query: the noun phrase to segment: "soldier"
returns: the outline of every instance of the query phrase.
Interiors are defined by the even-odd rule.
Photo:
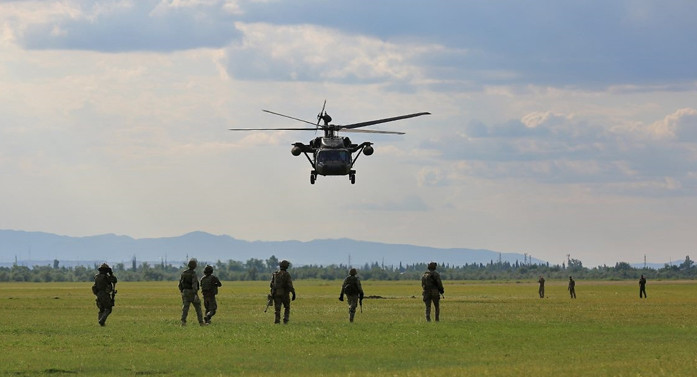
[[[643,274],[642,273],[640,280],[639,279],[640,291],[640,297],[641,299],[643,294],[643,298],[646,298],[646,280]]]
[[[271,296],[273,299],[275,311],[275,324],[280,323],[280,316],[281,304],[284,308],[283,324],[287,324],[289,320],[290,308],[290,300],[294,301],[296,297],[295,290],[293,286],[291,277],[287,270],[290,264],[287,260],[282,260],[279,264],[279,270],[273,273],[270,284],[271,292]],[[292,293],[292,299],[288,296]]]
[[[355,268],[351,268],[349,272],[349,276],[346,277],[342,284],[339,300],[344,302],[344,294],[346,294],[349,307],[349,321],[353,323],[357,305],[360,301],[361,307],[364,294],[360,281],[357,275],[357,271]]]
[[[196,272],[197,262],[195,258],[188,261],[188,269],[182,272],[178,286],[182,297],[182,308],[181,325],[186,327],[186,321],[190,305],[192,303],[196,311],[199,324],[203,326],[207,324],[203,319],[203,316],[201,308],[201,302],[198,295],[199,283]]]
[[[541,274],[539,277],[538,284],[539,282],[539,289],[538,291],[540,298],[544,298],[545,292],[544,283],[545,285],[545,280]]]
[[[200,282],[201,290],[204,300],[205,313],[204,320],[207,324],[211,324],[211,318],[216,314],[217,306],[216,296],[218,292],[218,287],[222,287],[222,284],[216,276],[212,275],[213,271],[213,266],[207,265],[204,269],[204,277],[201,278]]]
[[[98,322],[100,326],[105,326],[105,323],[112,310],[114,303],[114,298],[112,294],[116,294],[115,287],[117,280],[108,264],[104,263],[97,269],[99,273],[95,275],[92,291],[96,296],[96,304],[99,309],[98,318]]]
[[[574,299],[576,298],[575,287],[575,282],[572,277],[571,275],[569,278],[568,290],[570,294],[570,298]]]
[[[435,321],[439,321],[440,310],[439,305],[440,295],[444,294],[443,285],[439,274],[436,270],[437,264],[431,261],[428,265],[428,270],[422,276],[423,300],[426,306],[425,311],[426,320],[430,322],[431,320],[430,316],[431,310],[431,301],[435,309]]]

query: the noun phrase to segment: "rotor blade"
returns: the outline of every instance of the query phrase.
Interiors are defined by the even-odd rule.
[[[235,131],[283,131],[292,130],[290,131],[301,130],[314,131],[317,129],[313,127],[314,128],[231,128],[228,130]]]
[[[385,134],[392,134],[403,135],[406,133],[402,132],[389,131],[373,130],[352,129],[342,129],[341,132],[346,133],[364,133]]]
[[[404,119],[426,115],[430,115],[430,112],[421,112],[417,113],[388,118],[357,123],[346,125],[336,125],[341,129],[350,129],[367,126],[399,120]]]
[[[318,116],[317,117],[317,121],[316,126],[319,127],[319,122],[320,124],[321,116],[323,115],[325,108],[326,104],[326,100],[325,98],[322,109]]]
[[[279,116],[289,118],[298,121],[310,124],[316,127],[317,126],[315,123],[304,120],[286,115],[282,114],[267,110],[262,110],[262,111]]]

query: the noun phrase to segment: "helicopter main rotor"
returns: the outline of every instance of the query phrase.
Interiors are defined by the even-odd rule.
[[[422,112],[381,119],[362,122],[344,125],[337,125],[328,123],[333,119],[324,111],[323,105],[323,111],[319,114],[317,124],[306,120],[264,109],[261,111],[312,125],[314,128],[304,127],[265,128],[230,128],[231,131],[263,131],[286,130],[296,130],[315,131],[319,129],[325,131],[325,135],[329,137],[334,135],[337,131],[348,132],[385,134],[394,134],[401,135],[405,132],[373,130],[357,130],[359,128],[405,119],[431,114],[428,112]],[[325,125],[320,125],[320,120],[324,121]]]

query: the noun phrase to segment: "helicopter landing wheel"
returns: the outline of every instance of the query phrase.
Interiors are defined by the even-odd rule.
[[[316,179],[316,175],[313,173],[311,173],[310,178],[310,182],[311,184],[315,184]]]
[[[349,174],[349,179],[351,183],[351,184],[355,184],[355,174],[351,174],[350,176]]]

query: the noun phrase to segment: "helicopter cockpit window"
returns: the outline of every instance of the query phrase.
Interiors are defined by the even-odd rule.
[[[345,150],[324,150],[319,153],[317,157],[318,162],[326,163],[327,162],[337,162],[350,163],[350,153]]]

